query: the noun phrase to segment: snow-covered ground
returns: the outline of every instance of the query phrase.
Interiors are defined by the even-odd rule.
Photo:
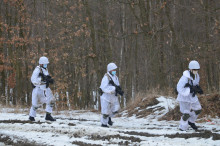
[[[135,115],[131,117],[126,117],[126,110],[122,115],[124,116],[113,118],[114,125],[109,128],[104,128],[100,127],[100,113],[82,110],[74,111],[62,111],[53,116],[58,120],[54,122],[48,122],[44,120],[45,114],[38,114],[36,118],[36,122],[28,122],[28,109],[18,113],[13,113],[13,109],[0,109],[0,146],[5,144],[8,145],[24,144],[31,145],[54,145],[58,146],[79,145],[125,145],[168,146],[175,146],[179,145],[188,146],[220,146],[220,119],[210,119],[213,121],[211,122],[196,123],[199,127],[199,131],[195,132],[192,128],[186,132],[178,130],[178,121],[158,121],[157,118],[166,113],[169,109],[174,107],[175,103],[172,98],[159,97],[160,104],[150,107],[155,109],[152,114],[145,118],[136,118]],[[164,107],[164,110],[156,111],[157,107]]]

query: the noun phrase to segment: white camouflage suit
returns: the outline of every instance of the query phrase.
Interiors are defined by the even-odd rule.
[[[37,108],[39,108],[42,104],[46,103],[46,112],[51,113],[53,108],[51,105],[52,100],[54,100],[54,98],[51,90],[48,86],[48,88],[46,88],[46,84],[41,81],[41,76],[40,78],[39,73],[40,73],[42,69],[42,71],[44,75],[49,75],[48,70],[43,68],[44,67],[37,66],[33,72],[32,76],[31,77],[31,81],[36,87],[33,89],[32,94],[32,106],[30,110],[29,116],[34,117],[36,117],[36,112]]]
[[[190,76],[190,72],[191,71],[187,70],[183,72],[183,76],[180,79],[177,85],[177,89],[178,93],[177,101],[179,101],[180,106],[180,110],[182,114],[189,114],[190,116],[185,122],[183,119],[183,115],[181,118],[179,128],[184,131],[188,129],[188,121],[192,123],[196,123],[195,122],[198,116],[195,112],[201,110],[201,106],[197,96],[196,94],[194,98],[192,95],[192,93],[190,93],[190,88],[188,87],[183,87],[187,84],[185,83],[189,83],[191,86],[193,82],[193,86],[198,85],[199,85],[199,82],[200,78],[198,72],[195,76],[195,79],[194,79]]]
[[[101,122],[102,124],[107,125],[109,118],[109,117],[113,117],[118,111],[120,108],[120,106],[117,95],[116,97],[115,95],[115,92],[116,88],[110,84],[109,83],[109,78],[108,76],[112,77],[111,78],[117,86],[121,85],[119,83],[118,77],[116,75],[112,76],[109,72],[110,71],[117,68],[116,66],[116,68],[111,63],[108,65],[107,72],[102,79],[100,88],[101,88],[103,92],[104,92],[100,98],[101,102],[101,114],[102,112]]]

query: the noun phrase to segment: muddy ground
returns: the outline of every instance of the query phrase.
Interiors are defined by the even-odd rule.
[[[131,145],[135,144],[137,145],[143,141],[143,137],[141,140],[140,136],[145,137],[167,137],[172,139],[175,138],[189,139],[190,138],[197,138],[201,139],[201,138],[205,139],[220,140],[220,137],[219,130],[213,129],[212,131],[204,129],[204,127],[199,127],[200,130],[196,131],[193,133],[180,133],[178,132],[174,134],[151,134],[146,132],[128,131],[120,129],[117,131],[121,134],[103,136],[95,134],[93,135],[87,135],[87,139],[90,140],[95,141],[99,140],[108,142],[108,144],[123,145]],[[27,146],[34,146],[43,145],[42,143],[38,143],[36,142],[30,141],[27,139],[20,139],[17,137],[11,137],[6,135],[0,134],[0,142],[2,142],[6,145]],[[27,124],[34,124],[38,125],[45,124],[49,126],[51,125],[51,122],[39,122],[41,121],[34,122],[22,120],[0,120],[0,123],[5,124],[20,124],[24,126]],[[68,118],[69,122],[67,123],[63,122],[59,122],[60,125],[65,124],[69,126],[77,126],[76,124],[71,122],[71,121],[84,122],[98,122],[94,120],[78,119],[74,119]],[[71,141],[72,144],[78,145],[99,146],[99,144],[92,144],[81,141]],[[165,129],[155,124],[152,124],[152,127],[146,129],[153,130],[159,130]],[[80,138],[81,134],[74,133],[72,135],[67,132],[62,133],[67,134],[71,137]],[[177,125],[170,125],[170,128],[165,128],[168,130]],[[43,130],[40,132],[49,132],[47,131]],[[115,139],[119,139],[117,142],[113,140]],[[54,138],[58,135],[54,134]],[[115,127],[116,130],[119,127]],[[59,118],[62,119],[66,119],[64,118]]]

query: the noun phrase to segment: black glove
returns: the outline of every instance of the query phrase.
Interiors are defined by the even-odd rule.
[[[196,85],[196,92],[200,94],[203,94],[203,91],[199,85]]]
[[[46,82],[48,82],[52,84],[54,83],[54,80],[50,77],[52,76],[47,75],[46,78]]]
[[[203,91],[199,85],[194,86],[192,87],[193,89],[193,95],[192,95],[194,98],[197,93],[202,94],[203,94]]]
[[[185,89],[185,87],[189,87],[192,86],[188,83],[186,83],[184,87]]]

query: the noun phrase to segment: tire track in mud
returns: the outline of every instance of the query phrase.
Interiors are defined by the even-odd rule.
[[[212,137],[212,140],[220,140],[220,134],[211,132],[212,131],[207,130],[203,130],[199,131],[199,130],[195,133],[180,133],[178,132],[174,134],[153,134],[141,132],[129,131],[130,132],[126,131],[128,132],[120,131],[120,133],[122,133],[131,135],[150,137],[155,137],[162,136],[170,138],[182,138],[186,139],[198,137],[196,138],[203,138],[207,139]]]

